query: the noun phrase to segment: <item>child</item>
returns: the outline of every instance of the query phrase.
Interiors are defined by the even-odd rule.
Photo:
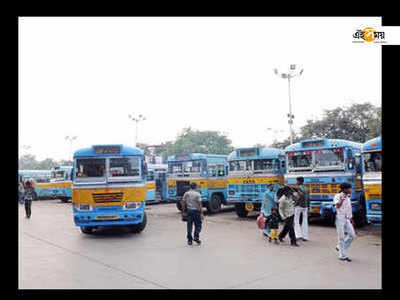
[[[267,227],[267,224],[270,229],[269,241],[270,243],[272,239],[274,239],[276,245],[277,243],[278,245],[278,237],[279,221],[279,217],[278,212],[276,208],[272,208],[271,211],[271,215],[269,215],[266,219],[266,225]]]

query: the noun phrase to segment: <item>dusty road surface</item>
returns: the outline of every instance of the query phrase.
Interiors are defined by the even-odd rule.
[[[285,243],[279,245],[271,244],[266,240],[256,226],[254,214],[245,219],[239,219],[232,208],[227,208],[221,213],[214,215],[206,215],[201,235],[202,245],[188,246],[186,242],[186,223],[182,222],[175,204],[155,204],[146,206],[148,221],[147,226],[141,234],[130,233],[121,228],[101,229],[90,235],[84,234],[73,223],[71,203],[62,203],[57,200],[33,201],[31,219],[26,219],[23,205],[19,205],[19,289],[203,289],[381,289],[381,235],[380,228],[370,226],[357,230],[357,236],[349,250],[349,256],[354,261],[346,262],[340,261],[334,248],[337,241],[335,228],[327,226],[317,221],[311,221],[310,230],[310,240],[306,242],[299,241],[300,247],[296,248],[290,246],[287,238]]]

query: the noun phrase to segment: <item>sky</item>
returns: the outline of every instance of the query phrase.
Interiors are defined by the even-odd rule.
[[[282,140],[289,136],[288,113],[289,109],[288,82],[274,73],[275,67],[280,72],[287,72],[291,63],[304,70],[302,75],[291,79],[291,99],[295,130],[299,130],[308,120],[321,118],[324,110],[366,102],[381,107],[381,45],[352,43],[354,32],[367,26],[381,27],[381,17],[329,18],[221,17],[109,17],[19,17],[19,114],[18,119],[19,155],[30,153],[40,160],[47,158],[68,159],[71,151],[97,144],[116,144],[135,145],[135,122],[129,119],[128,114],[143,114],[146,119],[138,124],[138,143],[157,144],[174,140],[183,128],[219,131],[230,138],[234,147],[250,147],[258,143],[269,145],[275,138]],[[78,136],[71,146],[65,136]]]

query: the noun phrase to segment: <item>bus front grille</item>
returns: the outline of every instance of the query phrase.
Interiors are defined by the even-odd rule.
[[[123,193],[94,193],[96,194],[92,194],[93,199],[95,203],[113,203],[118,202],[118,203],[122,201]]]

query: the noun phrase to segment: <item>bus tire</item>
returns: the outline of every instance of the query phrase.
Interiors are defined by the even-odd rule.
[[[245,207],[244,203],[237,203],[239,204],[235,204],[235,207],[236,215],[237,213],[238,217],[243,218],[247,217],[248,213],[248,212],[245,208]]]
[[[354,217],[355,227],[359,228],[367,224],[366,212],[365,201],[366,200],[362,199],[360,201],[360,207],[358,211],[354,214]]]
[[[182,211],[182,206],[179,200],[178,202],[176,202],[177,209],[180,211]]]
[[[67,203],[68,202],[68,198],[64,197],[62,197],[61,200],[62,203]]]
[[[145,212],[143,218],[143,219],[141,223],[128,226],[130,232],[137,233],[141,233],[139,232],[143,231],[146,226],[147,222],[147,217]]]
[[[80,229],[82,233],[87,234],[92,234],[93,232],[93,227],[83,226],[81,226]]]
[[[211,214],[220,212],[221,208],[221,205],[222,201],[221,196],[217,194],[213,194],[211,198],[210,202],[207,203],[207,209],[210,214],[211,212]]]

